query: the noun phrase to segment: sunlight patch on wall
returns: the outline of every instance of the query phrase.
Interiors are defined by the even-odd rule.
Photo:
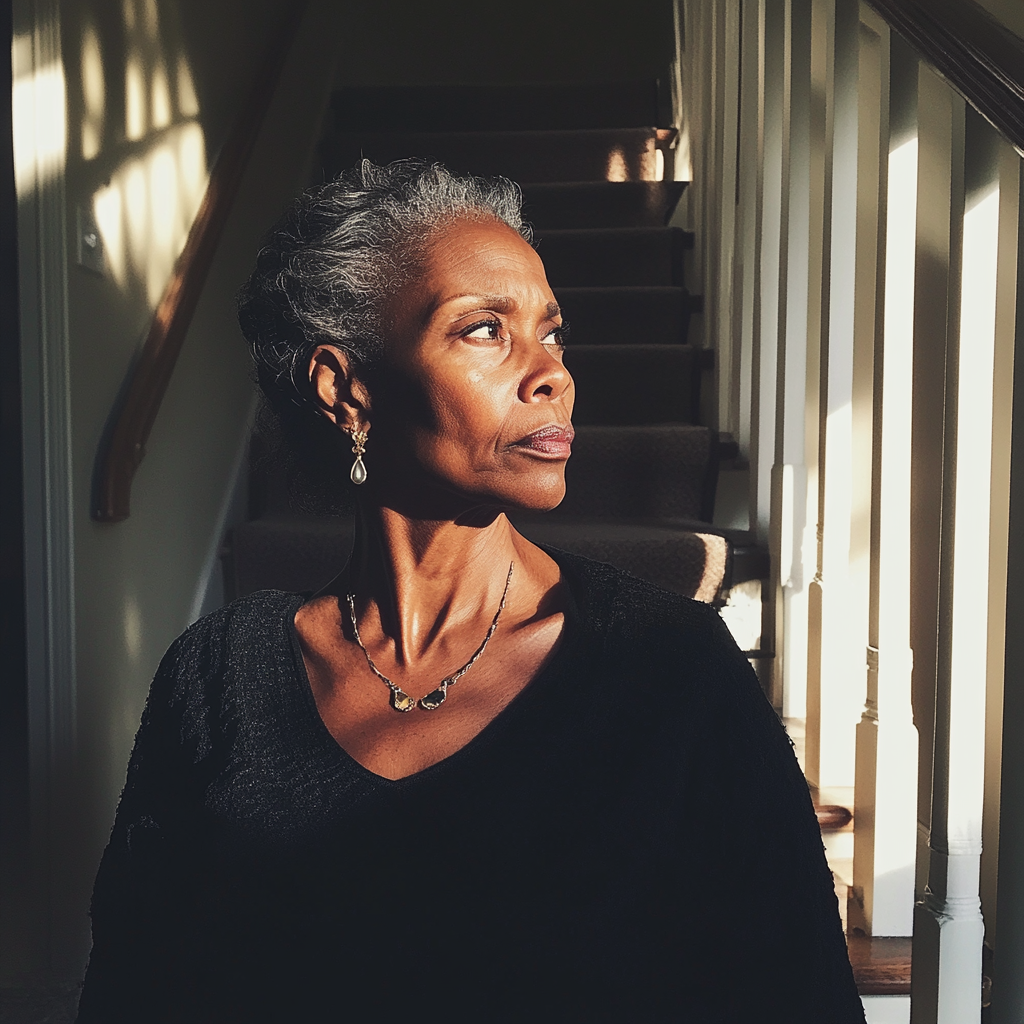
[[[191,69],[183,55],[178,57],[177,72],[177,101],[180,114],[185,117],[196,117],[199,112],[199,106],[196,94]]]
[[[128,139],[134,141],[144,137],[147,128],[145,112],[147,103],[147,89],[139,55],[133,52],[127,59],[125,71],[125,132]]]
[[[170,278],[204,196],[208,180],[205,137],[198,122],[199,106],[191,69],[184,53],[174,43],[173,32],[162,32],[157,0],[123,0],[122,9],[127,55],[124,67],[124,140],[108,140],[107,160],[121,147],[125,156],[109,175],[109,182],[92,197],[93,212],[102,237],[108,273],[123,291],[137,293],[151,309],[157,306]],[[83,135],[83,155],[90,159],[100,155],[103,129],[103,67],[98,38],[91,28],[85,29],[82,42],[83,88],[88,119],[95,107],[95,130]]]
[[[152,126],[157,129],[163,128],[170,124],[172,116],[170,94],[165,63],[161,59],[155,66],[152,77],[151,92],[151,116]]]
[[[81,52],[81,79],[84,108],[81,143],[83,159],[90,160],[97,156],[100,150],[103,136],[105,113],[105,86],[102,55],[99,38],[95,28],[92,24],[87,24],[83,32]]]
[[[12,106],[14,165],[16,186],[19,195],[24,196],[58,176],[64,168],[66,153],[66,123],[65,78],[62,64],[55,61],[37,68],[33,66],[33,38],[28,34],[15,36],[12,42]]]
[[[125,648],[132,661],[138,661],[142,653],[143,639],[143,625],[142,614],[138,602],[134,596],[128,595],[125,602],[123,624]]]
[[[202,129],[194,122],[187,122],[167,131],[145,155],[123,165],[94,199],[94,213],[103,238],[111,275],[120,287],[129,288],[135,280],[144,286],[146,301],[153,308],[158,303],[187,237],[204,195],[208,178]]]

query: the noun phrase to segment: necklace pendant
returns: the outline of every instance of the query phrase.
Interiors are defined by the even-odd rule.
[[[416,700],[399,688],[395,686],[391,691],[391,705],[395,711],[404,713],[412,710],[416,705]]]
[[[440,705],[444,703],[449,680],[444,680],[438,688],[419,699],[418,703],[421,710],[431,711],[437,709]]]

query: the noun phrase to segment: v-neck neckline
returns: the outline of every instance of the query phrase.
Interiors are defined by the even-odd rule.
[[[444,774],[493,744],[508,728],[542,698],[550,680],[559,674],[568,657],[577,645],[581,629],[581,618],[575,590],[575,584],[565,566],[556,557],[561,573],[561,579],[567,598],[563,611],[564,623],[554,648],[533,678],[488,722],[463,745],[439,760],[413,773],[394,779],[378,774],[354,757],[330,732],[318,708],[303,656],[298,631],[295,625],[295,614],[308,595],[295,594],[285,611],[284,629],[292,654],[295,671],[294,683],[298,689],[303,717],[307,718],[321,748],[331,760],[355,772],[379,788],[398,789]],[[545,547],[546,552],[554,557],[554,553]]]

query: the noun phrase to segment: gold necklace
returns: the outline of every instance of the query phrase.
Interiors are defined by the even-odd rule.
[[[497,610],[483,641],[467,662],[456,672],[443,679],[437,687],[418,700],[405,693],[402,689],[378,669],[362,642],[358,629],[353,593],[347,594],[347,600],[354,639],[362,651],[372,672],[387,685],[390,691],[390,702],[393,709],[399,712],[408,712],[418,705],[422,710],[431,711],[437,709],[445,701],[448,687],[457,682],[473,665],[484,652],[497,627],[500,617],[505,605],[515,563],[511,561],[502,597]]]

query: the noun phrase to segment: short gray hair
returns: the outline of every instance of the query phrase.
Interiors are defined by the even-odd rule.
[[[455,175],[439,163],[418,159],[399,160],[381,167],[365,159],[335,179],[301,194],[267,238],[257,257],[256,266],[240,293],[238,311],[240,326],[252,349],[257,381],[287,449],[300,458],[312,441],[322,461],[325,419],[316,412],[307,369],[313,350],[324,343],[344,350],[356,371],[370,372],[383,356],[382,306],[389,293],[412,273],[425,244],[435,232],[460,219],[496,218],[532,242],[532,230],[521,218],[522,194],[518,185],[507,179]]]
[[[303,193],[269,235],[257,258],[257,265],[240,295],[239,320],[254,355],[259,383],[276,410],[282,398],[301,405],[308,397],[307,365],[313,350],[320,344],[337,345],[359,368],[375,362],[382,355],[381,306],[388,293],[409,274],[411,258],[432,233],[458,219],[486,217],[498,219],[530,241],[533,233],[521,218],[522,195],[519,186],[508,180],[455,176],[441,164],[408,158],[379,167],[366,159],[334,180]]]

